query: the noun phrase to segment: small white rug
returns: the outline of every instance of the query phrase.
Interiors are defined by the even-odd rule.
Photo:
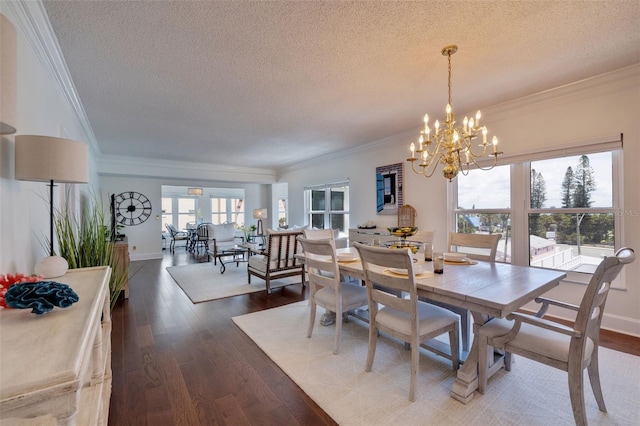
[[[235,263],[227,264],[225,272],[221,275],[220,264],[214,265],[213,262],[167,267],[168,272],[193,303],[197,303],[245,294],[266,291],[265,281],[252,275],[251,284],[247,284],[247,263],[241,263],[237,267]],[[270,281],[272,291],[280,287],[294,283],[300,283],[301,279],[297,276]]]
[[[491,378],[485,394],[475,393],[472,401],[465,405],[448,396],[454,377],[450,362],[427,351],[421,351],[416,403],[409,402],[410,354],[400,343],[395,343],[383,335],[379,339],[372,372],[364,372],[368,340],[368,327],[355,319],[344,324],[341,346],[338,355],[333,355],[334,326],[315,326],[312,338],[306,338],[308,319],[308,300],[289,305],[232,318],[234,322],[306,393],[341,426],[357,425],[574,425],[566,374],[559,370],[516,356],[511,372],[502,370]],[[607,413],[599,412],[585,373],[585,399],[589,425],[640,425],[640,358],[604,348],[600,348],[600,372]],[[318,320],[323,310],[319,307]]]

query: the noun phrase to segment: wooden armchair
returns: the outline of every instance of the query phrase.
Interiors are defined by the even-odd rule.
[[[494,318],[481,327],[478,334],[479,344],[478,391],[484,393],[489,372],[498,368],[501,364],[493,364],[489,358],[495,347],[505,351],[505,370],[511,370],[511,353],[516,354],[567,372],[570,398],[576,425],[587,425],[583,386],[583,371],[586,367],[593,392],[600,411],[606,412],[599,376],[598,359],[599,336],[606,300],[611,283],[617,276],[625,265],[635,261],[635,252],[629,248],[622,248],[616,252],[615,256],[604,258],[595,271],[585,292],[580,306],[542,297],[535,300],[543,305],[535,315],[513,313],[502,319]],[[561,307],[577,313],[573,328],[542,318],[550,305]]]
[[[271,290],[270,284],[271,280],[300,275],[303,288],[305,287],[305,278],[304,265],[295,256],[302,253],[302,249],[296,238],[302,235],[302,231],[277,231],[267,230],[267,238],[265,250],[253,255],[249,257],[247,270],[248,272],[248,283],[250,284],[252,275],[265,280],[267,293],[270,294]]]

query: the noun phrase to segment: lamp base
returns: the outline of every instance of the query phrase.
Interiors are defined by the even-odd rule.
[[[68,264],[67,260],[59,256],[49,256],[42,259],[35,265],[34,270],[35,273],[44,277],[45,278],[55,278],[59,277],[63,275],[67,272],[68,268]]]

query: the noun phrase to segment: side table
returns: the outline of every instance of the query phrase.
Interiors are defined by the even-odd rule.
[[[223,250],[219,254],[218,252],[217,258],[220,263],[220,271],[222,275],[226,269],[226,264],[232,263],[236,263],[238,267],[240,262],[248,262],[248,253],[251,251],[246,247],[236,245]],[[223,258],[230,258],[232,259],[225,264]]]

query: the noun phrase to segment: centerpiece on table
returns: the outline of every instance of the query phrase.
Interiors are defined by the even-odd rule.
[[[422,243],[415,241],[407,241],[406,238],[415,235],[418,230],[418,227],[389,227],[387,229],[391,235],[401,238],[399,240],[395,240],[384,243],[385,246],[391,248],[399,248],[404,249],[409,248],[413,254],[417,253],[421,247]]]

